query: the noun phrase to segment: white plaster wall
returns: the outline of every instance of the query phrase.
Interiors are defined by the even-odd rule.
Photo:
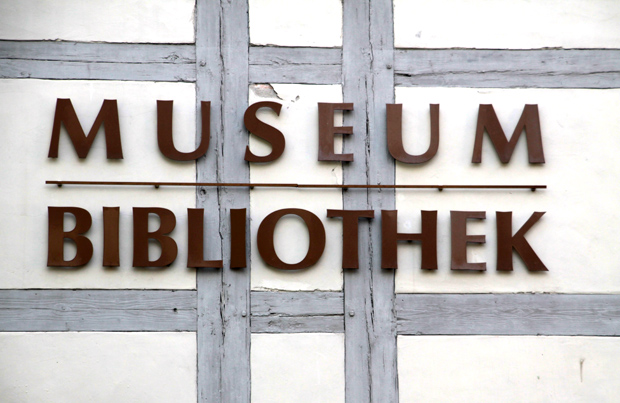
[[[342,45],[342,2],[338,0],[249,0],[250,43],[258,45],[301,46],[326,47],[336,47]]]
[[[177,148],[184,151],[194,150],[195,140],[195,88],[194,84],[137,82],[26,80],[0,80],[0,130],[3,142],[0,152],[3,170],[0,219],[4,229],[0,234],[0,256],[3,263],[0,269],[0,288],[195,288],[195,270],[186,269],[187,251],[187,208],[195,207],[195,188],[109,187],[86,187],[45,185],[45,180],[121,181],[195,181],[195,164],[170,161],[161,155],[157,145],[156,130],[156,100],[174,100],[174,131]],[[117,99],[124,160],[107,160],[104,133],[100,131],[86,159],[79,160],[66,132],[62,128],[58,159],[47,159],[57,98],[70,98],[85,131],[89,131],[104,99]],[[54,269],[46,267],[47,256],[48,206],[76,206],[88,210],[94,220],[88,235],[94,246],[93,258],[86,267],[75,269]],[[179,247],[179,255],[172,267],[157,269],[132,269],[133,237],[132,207],[163,207],[174,211],[178,224],[172,235]],[[121,267],[117,269],[102,268],[103,229],[102,206],[120,206]],[[159,254],[157,247],[151,253],[151,260],[155,260]],[[75,252],[67,251],[65,258],[70,259]],[[73,228],[67,218],[65,229]],[[72,243],[66,242],[68,251]]]
[[[398,248],[399,262],[396,277],[396,292],[547,292],[570,293],[620,293],[620,249],[616,240],[620,238],[620,217],[615,213],[620,195],[620,189],[615,184],[620,173],[620,164],[617,153],[620,148],[620,120],[617,112],[620,107],[620,90],[510,89],[417,88],[396,88],[396,101],[403,104],[403,135],[407,152],[419,154],[428,148],[430,119],[429,104],[440,103],[440,143],[437,155],[428,163],[421,165],[396,164],[396,184],[530,184],[548,185],[547,189],[534,192],[528,190],[490,191],[480,190],[400,190],[396,192],[396,206],[399,212],[399,232],[420,232],[420,210],[438,210],[438,271],[420,271],[420,248],[418,244],[401,243]],[[501,165],[486,133],[481,164],[471,164],[479,104],[493,104],[504,131],[511,136],[525,104],[538,104],[546,163],[541,165],[530,165],[527,161],[525,137],[521,138],[509,164]],[[547,212],[535,226],[528,231],[526,238],[548,268],[549,272],[529,273],[518,256],[513,253],[514,271],[509,273],[496,272],[496,211],[513,211],[513,231],[517,231],[536,210]],[[470,262],[487,262],[486,273],[450,271],[450,210],[487,211],[487,219],[480,223],[470,220],[468,234],[485,234],[487,243],[483,246],[468,246]]]
[[[402,48],[481,48],[498,49],[502,48],[521,49],[553,47],[568,48],[620,48],[620,2],[613,0],[551,0],[541,1],[519,0],[504,1],[484,0],[467,1],[453,0],[394,0],[394,24],[395,46]]]
[[[0,399],[3,403],[74,402],[196,402],[196,333],[84,333],[66,332],[62,333],[0,333]]]
[[[61,0],[9,0],[0,2],[0,38],[18,40],[58,40],[81,41],[120,42],[172,43],[194,43],[194,0],[95,0],[83,1]]]
[[[398,361],[400,402],[616,402],[620,393],[620,339],[599,337],[481,336],[398,336]]]
[[[302,402],[306,403],[317,402],[344,402],[344,334],[316,334],[309,333],[305,334],[252,334],[251,365],[252,388],[252,403],[279,402]]]
[[[251,206],[252,250],[252,264],[251,281],[253,289],[307,290],[342,290],[342,221],[326,218],[326,209],[342,209],[342,198],[340,189],[292,189],[254,188],[250,193]],[[258,114],[259,118],[282,132],[286,141],[285,151],[279,159],[270,163],[250,163],[251,183],[279,183],[342,184],[342,172],[340,162],[318,162],[318,102],[342,102],[341,86],[276,84],[272,86],[259,84],[250,87],[250,104],[262,101],[278,102],[283,105],[279,116],[269,109],[261,109]],[[272,268],[264,263],[257,249],[257,233],[259,225],[266,216],[274,211],[286,208],[301,208],[311,211],[322,220],[326,231],[326,246],[322,257],[316,265],[303,270],[285,271]],[[293,263],[301,261],[306,256],[309,240],[307,228],[301,219],[291,216],[285,216],[279,222],[275,229],[274,242],[277,253],[284,262]],[[270,153],[270,145],[252,134],[250,138],[250,149],[259,156]],[[341,142],[336,142],[335,149],[341,148]]]

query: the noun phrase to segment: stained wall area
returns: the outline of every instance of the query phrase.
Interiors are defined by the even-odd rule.
[[[567,2],[370,0],[128,1],[55,2],[4,1],[0,6],[0,163],[3,169],[0,250],[0,399],[9,402],[51,401],[300,402],[533,401],[614,401],[620,393],[620,289],[617,202],[620,92],[620,5],[610,0],[572,0]],[[258,253],[259,226],[270,213],[288,207],[315,213],[325,228],[327,244],[320,260],[307,269],[287,271],[272,268]],[[60,131],[59,158],[47,158],[58,98],[70,98],[85,132],[89,130],[106,98],[117,100],[124,159],[107,160],[104,128],[100,129],[87,158],[78,158],[64,127]],[[82,268],[47,267],[48,206],[77,206],[89,211],[94,221],[87,235],[95,247],[92,259]],[[485,133],[480,163],[472,163],[479,105],[492,104],[506,136],[511,135],[526,105],[538,105],[545,164],[530,164],[525,136],[520,137],[509,163],[502,163]],[[133,211],[135,207],[163,207],[175,213],[178,256],[169,267],[133,268]],[[399,242],[396,268],[382,269],[382,210],[398,210],[398,233],[420,233],[422,211],[437,211],[437,270],[422,270],[420,243]],[[512,272],[497,271],[497,212],[511,211],[514,233],[537,211],[546,213],[524,236],[549,270],[533,273],[514,250]],[[157,100],[173,100],[174,147],[183,152],[193,151],[201,140],[201,101],[210,101],[210,147],[197,161],[177,162],[163,156],[157,145]],[[430,147],[431,105],[439,104],[439,147],[435,156],[422,164],[402,163],[390,156],[386,136],[386,104],[402,104],[402,139],[406,153],[420,155]],[[246,146],[255,155],[269,155],[272,146],[244,128],[244,110],[256,101],[281,103],[280,114],[263,107],[256,116],[283,133],[287,144],[281,157],[270,163],[246,163]],[[352,162],[318,161],[318,103],[353,103],[353,110],[336,112],[333,125],[353,127],[352,134],[335,136],[335,153],[353,153]],[[467,262],[486,264],[486,270],[452,271],[451,211],[484,212],[486,218],[467,220],[467,235],[484,236],[484,244],[467,244]],[[303,259],[311,241],[303,221],[290,214],[281,219],[274,232],[275,251],[282,260],[291,264]],[[375,218],[358,221],[359,269],[342,269],[343,219],[327,218],[327,210],[373,210]],[[204,208],[204,259],[223,261],[223,268],[188,268],[188,209]],[[103,207],[120,207],[120,266],[103,267]],[[246,209],[246,268],[231,268],[231,209]],[[244,183],[249,186],[93,186],[45,184],[49,181],[72,181]],[[281,183],[329,185],[322,189],[261,187]],[[449,185],[526,187],[452,189]],[[151,241],[148,254],[155,260],[162,248]],[[70,231],[76,220],[67,213],[64,228]],[[75,254],[75,245],[65,241],[65,256]],[[148,226],[153,232],[161,222],[151,215]],[[389,185],[383,188],[357,188],[353,185]],[[406,189],[402,185],[426,185],[430,188]]]

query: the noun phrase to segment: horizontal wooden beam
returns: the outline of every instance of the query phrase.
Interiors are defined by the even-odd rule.
[[[431,86],[497,88],[618,88],[620,80],[620,50],[608,49],[479,50],[475,49],[397,49],[394,58],[395,85],[400,86]],[[6,41],[0,41],[0,78],[77,79],[194,82],[196,76],[194,44],[126,44],[41,41]],[[256,83],[340,84],[342,80],[342,48],[251,47],[249,54],[249,81]]]
[[[536,88],[618,88],[620,84],[620,50],[593,49],[589,50],[571,49],[511,50],[423,49],[401,49],[395,51],[395,84],[399,86],[509,88],[513,87]]]
[[[300,48],[278,47],[251,47],[249,55],[250,60],[249,77],[251,83],[291,83],[314,84],[340,84],[342,80],[341,68],[342,58],[342,50],[338,48]]]
[[[116,43],[75,42],[53,41],[16,41],[0,40],[0,59],[46,60],[84,62],[149,63],[182,64],[195,64],[195,46],[191,44],[138,44]]]
[[[0,41],[0,78],[28,78],[73,80],[80,79],[106,80],[195,82],[195,47],[191,45],[127,44],[91,43],[41,41]]]
[[[251,308],[252,312],[251,323],[251,333],[344,333],[343,304],[343,294],[339,292],[262,292],[254,291],[251,295]]]
[[[409,335],[555,335],[578,336],[620,336],[620,295],[552,294],[397,294],[396,301],[398,334]]]
[[[396,294],[397,332],[404,335],[550,335],[583,336],[620,336],[620,295],[558,294]],[[196,291],[189,290],[0,290],[0,332],[27,331],[196,331]],[[344,331],[343,292],[289,292],[251,291],[251,332],[259,333],[339,333]]]
[[[102,80],[135,81],[187,82],[195,82],[195,65],[184,64],[150,63],[145,64],[135,63],[80,62],[50,61],[15,59],[0,59],[0,78],[20,79],[24,78],[65,80]]]
[[[189,290],[178,291],[110,290],[0,290],[0,331],[6,332],[13,331],[190,331],[196,331],[196,292]]]

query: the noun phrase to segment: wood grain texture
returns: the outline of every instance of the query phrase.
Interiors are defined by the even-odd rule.
[[[0,331],[175,331],[196,331],[196,291],[175,291],[99,290],[0,290]]]
[[[344,333],[344,323],[342,313],[341,315],[325,316],[318,315],[308,316],[280,316],[276,315],[252,317],[251,324],[252,333]]]
[[[316,316],[343,315],[343,294],[339,292],[323,292],[319,291],[311,292],[275,292],[253,291],[251,307],[253,317],[274,315],[289,316]]]
[[[0,40],[0,59],[14,59],[54,61],[93,62],[124,63],[153,63],[176,64],[195,64],[195,46],[188,44],[132,44],[52,41],[14,41]]]
[[[396,86],[444,86],[506,88],[516,87],[537,88],[617,88],[620,81],[620,50],[473,50],[440,49],[436,50],[396,50],[395,54]]]
[[[221,52],[223,64],[222,91],[222,132],[217,146],[221,153],[218,174],[218,182],[237,182],[250,180],[249,164],[244,159],[245,151],[249,138],[243,122],[243,116],[248,104],[249,94],[249,35],[248,0],[233,0],[220,2],[222,13],[222,47]],[[222,314],[224,325],[222,372],[222,402],[233,402],[244,403],[250,401],[251,387],[250,354],[250,276],[251,258],[246,247],[247,268],[233,270],[229,269],[230,250],[230,242],[224,240],[222,255],[224,262],[222,281]],[[229,211],[233,208],[250,208],[250,190],[242,188],[225,188],[219,190],[220,234],[231,234]],[[246,234],[246,245],[250,245],[250,230]],[[246,214],[249,220],[250,210]],[[245,224],[250,228],[249,221]]]
[[[273,65],[278,64],[283,65],[287,64],[302,65],[310,65],[340,65],[342,61],[342,49],[336,48],[291,47],[264,47],[252,46],[249,50],[249,61],[251,66],[260,65]]]
[[[28,78],[73,80],[77,79],[191,82],[195,81],[195,50],[193,45],[116,44],[37,41],[0,41],[0,78]]]
[[[338,292],[252,292],[251,303],[251,323],[252,333],[342,333],[344,329],[343,306],[343,294]]]
[[[530,294],[398,294],[396,298],[398,334],[419,335],[517,335],[620,336],[620,295]]]
[[[195,82],[195,69],[193,65],[185,64],[157,63],[148,63],[144,64],[138,63],[78,62],[11,59],[0,59],[0,78],[20,79],[24,78],[70,80],[105,80],[128,81],[154,81],[177,82]]]
[[[354,153],[354,161],[345,165],[343,171],[345,184],[356,183],[394,184],[395,172],[393,159],[388,155],[385,139],[385,123],[384,104],[394,102],[393,59],[393,26],[384,22],[392,20],[392,2],[388,0],[376,1],[344,2],[343,51],[343,81],[344,102],[355,102],[355,111],[345,115],[345,126],[353,126],[354,134],[344,139],[344,152]],[[345,319],[345,396],[347,402],[398,402],[396,354],[396,332],[394,310],[394,272],[380,269],[380,226],[367,220],[360,220],[359,251],[360,269],[344,271]],[[343,196],[344,209],[394,209],[394,190],[360,192],[346,192]]]
[[[221,21],[219,4],[213,1],[199,0],[196,5],[196,71],[197,137],[201,130],[199,119],[199,103],[203,100],[209,100],[211,104],[211,143],[206,156],[197,160],[197,181],[217,181],[218,159],[215,139],[221,135],[221,92],[222,68],[220,38]],[[216,402],[221,399],[223,328],[223,321],[221,304],[222,284],[222,271],[218,269],[202,269],[197,272],[198,313],[197,324],[197,376],[198,402]],[[197,207],[202,208],[211,213],[205,215],[206,228],[220,228],[218,189],[197,189]],[[208,259],[222,259],[221,240],[208,234],[205,250]]]
[[[341,69],[342,57],[342,50],[335,48],[291,48],[269,47],[250,47],[250,83],[284,83],[327,84],[339,84],[342,79]]]
[[[208,99],[211,103],[211,143],[206,156],[197,160],[196,172],[198,181],[216,182],[219,159],[217,154],[218,138],[222,132],[221,115],[222,100],[221,91],[222,69],[220,37],[221,18],[218,1],[198,0],[196,6],[196,89],[197,143],[201,127],[199,108],[200,102]],[[223,334],[224,328],[221,303],[222,285],[222,269],[199,269],[197,273],[197,308],[198,312],[197,323],[197,381],[198,403],[218,402],[221,398]],[[215,228],[219,229],[220,223],[218,189],[197,188],[197,208],[204,208],[210,214],[205,214],[206,234],[213,234]],[[205,250],[206,257],[213,260],[222,258],[222,240],[212,235],[207,235]]]
[[[198,188],[197,193],[197,206],[206,210],[206,228],[218,228],[219,231],[212,231],[206,240],[206,254],[209,259],[223,259],[224,269],[202,269],[197,274],[198,309],[198,402],[250,402],[250,258],[247,268],[231,270],[229,266],[230,244],[221,234],[230,234],[229,212],[231,208],[245,208],[249,206],[249,189],[235,188],[222,188],[218,189]],[[202,100],[211,100],[211,140],[209,152],[197,162],[197,181],[202,182],[249,182],[249,168],[243,157],[248,138],[243,126],[243,116],[248,100],[248,1],[240,0],[222,2],[206,0],[199,0],[197,4],[196,41],[197,97],[197,111]],[[198,121],[197,137],[200,133],[200,125]]]
[[[341,83],[341,69],[340,65],[286,65],[275,64],[271,65],[258,65],[250,66],[250,74],[249,78],[251,83],[270,83],[275,84],[280,83],[303,84],[321,84],[325,85]]]

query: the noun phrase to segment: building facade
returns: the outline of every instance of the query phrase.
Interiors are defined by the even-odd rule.
[[[0,124],[3,177],[0,288],[0,401],[273,402],[616,401],[620,395],[620,251],[617,213],[620,137],[620,3],[611,0],[529,1],[435,1],[263,0],[235,1],[172,0],[87,2],[23,0],[0,3]],[[64,102],[69,99],[85,139],[92,129],[93,145],[83,143],[87,155],[78,156],[79,131]],[[174,143],[166,148],[157,139],[171,124]],[[123,159],[111,155],[116,127]],[[204,145],[204,132],[209,140],[207,150],[188,157]],[[171,114],[157,101],[173,101]],[[73,256],[87,261],[72,267]],[[257,112],[247,107],[263,101]]]

